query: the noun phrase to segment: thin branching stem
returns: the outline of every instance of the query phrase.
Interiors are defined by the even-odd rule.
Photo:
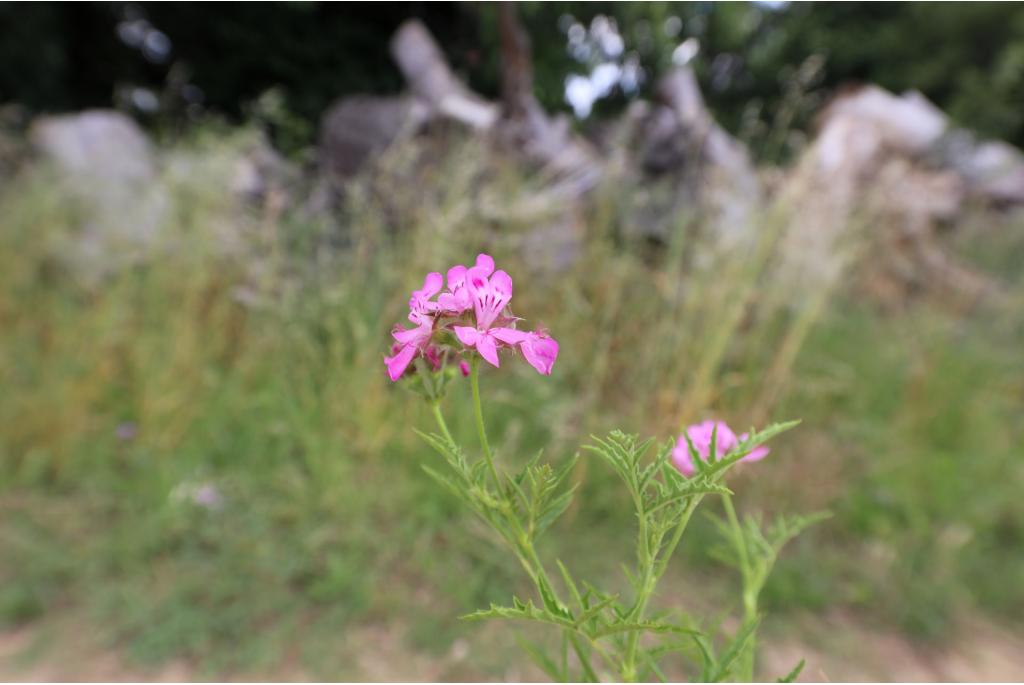
[[[680,541],[693,513],[704,495],[694,495],[684,512],[674,531],[673,535],[660,560],[656,560],[654,554],[650,555],[644,570],[644,577],[639,589],[636,605],[631,613],[631,619],[638,623],[642,622],[644,612],[658,582],[667,568],[668,563]],[[636,655],[638,647],[640,632],[636,630],[628,639],[622,675],[625,680],[636,680]],[[657,549],[660,545],[660,538],[655,548]]]
[[[456,444],[447,426],[446,422],[440,409],[440,405],[439,401],[433,401],[431,404],[431,409],[437,423],[442,434],[452,447]]]
[[[487,436],[483,415],[479,387],[479,357],[474,356],[471,365],[471,373],[470,378],[475,417],[479,438],[484,455],[496,487],[501,491],[501,481],[495,466],[493,456]]]

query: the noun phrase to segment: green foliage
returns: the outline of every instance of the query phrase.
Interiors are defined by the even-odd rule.
[[[799,300],[770,262],[743,249],[700,264],[683,258],[703,245],[681,218],[672,251],[661,253],[631,238],[621,188],[603,187],[586,219],[577,265],[555,275],[532,270],[524,236],[560,208],[519,216],[505,208],[539,191],[540,181],[488,163],[470,143],[448,140],[446,157],[432,157],[417,147],[396,149],[379,170],[380,185],[356,184],[336,227],[297,213],[272,214],[234,202],[217,175],[241,136],[217,126],[166,151],[163,177],[170,217],[158,251],[97,283],[80,279],[64,261],[88,219],[38,168],[4,179],[0,206],[0,621],[34,627],[74,612],[91,632],[142,662],[187,661],[212,677],[296,662],[319,678],[368,677],[354,651],[367,631],[386,625],[402,649],[436,661],[445,678],[477,677],[514,659],[511,642],[473,624],[437,620],[519,597],[543,609],[530,581],[496,546],[484,545],[458,499],[423,475],[422,464],[456,482],[455,472],[408,429],[431,419],[429,404],[390,387],[381,364],[388,332],[419,276],[438,263],[462,263],[484,247],[539,287],[517,287],[517,300],[557,335],[564,349],[554,374],[540,383],[532,370],[503,369],[501,382],[488,383],[489,429],[505,473],[520,475],[535,455],[573,455],[579,438],[617,424],[659,438],[637,462],[647,470],[685,417],[721,415],[743,426],[771,416],[803,416],[802,430],[781,435],[767,460],[730,469],[728,488],[742,494],[744,511],[765,511],[765,522],[784,512],[829,508],[835,518],[804,533],[777,560],[758,601],[778,626],[792,609],[852,608],[883,625],[948,638],[960,611],[993,613],[1014,625],[1024,613],[1023,515],[1018,450],[1023,441],[1021,226],[1010,217],[955,227],[953,246],[995,279],[1004,297],[960,314],[911,299],[894,315],[843,291],[814,321],[793,366],[780,376],[767,374]],[[575,618],[610,598],[629,607],[635,589],[618,568],[634,551],[635,507],[618,466],[588,451],[546,497],[545,510],[573,485],[578,495],[536,540],[540,558],[566,561],[566,573],[549,564],[551,584]],[[731,576],[705,572],[720,533],[708,517],[696,516],[661,581],[659,601],[718,595]],[[477,429],[464,378],[447,386],[446,417],[456,445],[472,444]],[[549,467],[505,486],[521,522],[568,458]],[[636,664],[656,678],[646,639],[699,656],[692,636],[662,633],[643,639]],[[223,507],[209,510],[187,494],[208,483],[223,495]],[[731,636],[671,616],[670,624],[711,633],[717,656]],[[472,653],[461,666],[444,661],[456,640],[466,640]],[[671,659],[661,667],[668,680],[699,676]],[[780,400],[749,412],[769,387]],[[671,502],[647,517],[656,523],[680,504]],[[538,625],[545,645],[561,629]],[[121,424],[134,424],[133,437],[116,436]],[[647,482],[648,507],[660,486]]]
[[[455,477],[444,475],[427,466],[422,467],[429,475],[481,518],[516,556],[536,588],[540,604],[513,596],[511,606],[495,605],[462,617],[468,620],[503,618],[530,621],[559,629],[562,634],[560,660],[538,647],[523,641],[524,651],[541,669],[557,681],[598,680],[606,668],[615,677],[629,682],[655,675],[665,680],[657,658],[678,649],[675,637],[688,634],[698,645],[702,659],[701,680],[717,682],[733,674],[733,665],[741,654],[748,655],[745,679],[753,679],[752,640],[758,620],[750,617],[717,659],[712,642],[699,631],[681,624],[644,618],[648,604],[697,506],[707,494],[731,495],[720,481],[728,469],[770,438],[796,425],[797,421],[774,425],[752,435],[723,458],[706,464],[689,444],[698,473],[687,479],[668,461],[675,441],[665,443],[650,462],[645,458],[653,441],[616,431],[584,448],[602,457],[622,479],[633,501],[638,522],[635,570],[626,572],[633,587],[633,603],[623,605],[617,596],[583,582],[583,592],[561,560],[556,563],[573,604],[563,602],[535,548],[536,539],[570,504],[575,486],[562,490],[562,485],[576,464],[576,457],[557,469],[541,462],[539,451],[515,476],[503,477],[493,457],[484,420],[478,382],[479,360],[474,358],[471,375],[472,397],[482,457],[472,462],[452,438],[440,408],[440,397],[428,395],[441,434],[419,435],[443,457]],[[726,533],[738,540],[748,535],[752,545],[760,544],[755,560],[758,577],[756,590],[747,581],[746,551],[744,555],[744,594],[758,592],[783,544],[812,522],[811,518],[781,519],[764,536],[752,521],[746,532],[738,527]],[[645,634],[672,636],[673,642],[641,647],[640,637]],[[565,653],[571,643],[581,666],[578,678],[570,671]],[[709,453],[717,454],[714,432]],[[591,660],[595,654],[603,661],[595,667]],[[433,373],[424,366],[419,374]]]

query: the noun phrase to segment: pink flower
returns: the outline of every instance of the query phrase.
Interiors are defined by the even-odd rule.
[[[526,339],[520,343],[520,349],[528,362],[542,375],[550,375],[559,351],[559,346],[557,341],[544,332],[529,332]]]
[[[411,292],[408,319],[416,325],[413,329],[394,328],[392,334],[396,341],[385,361],[390,379],[396,381],[403,375],[417,355],[423,355],[435,371],[441,370],[445,361],[459,361],[459,370],[466,376],[470,366],[460,357],[463,350],[451,348],[443,332],[452,332],[465,348],[474,349],[494,367],[500,366],[500,350],[504,347],[518,347],[527,361],[541,374],[550,375],[559,351],[558,343],[544,331],[519,331],[514,328],[518,319],[507,310],[513,291],[512,278],[504,271],[495,271],[494,261],[489,255],[480,253],[472,267],[455,265],[446,273],[447,287],[444,291],[445,279],[437,272],[428,273],[421,288]],[[441,334],[435,342],[434,334]]]
[[[442,293],[438,298],[439,308],[449,314],[458,315],[472,307],[472,299],[466,284],[466,276],[468,269],[463,265],[457,265],[448,270],[447,275],[448,292]],[[494,261],[489,255],[481,253],[477,256],[474,268],[479,270],[485,277],[490,276],[494,271]]]
[[[467,288],[473,305],[478,330],[487,330],[503,311],[511,299],[513,291],[512,280],[507,273],[501,270],[495,272],[491,276],[485,266],[476,266],[467,271],[465,279]]]
[[[495,329],[494,336],[499,340],[510,345],[518,345],[526,360],[542,375],[550,375],[559,350],[559,346],[556,340],[550,337],[546,332],[521,331],[505,328]]]
[[[500,366],[498,351],[499,343],[503,342],[499,335],[507,332],[512,334],[516,333],[515,329],[492,326],[502,314],[512,295],[512,281],[506,272],[498,270],[488,277],[488,265],[484,264],[467,270],[464,285],[473,304],[476,326],[454,326],[453,329],[457,337],[466,347],[475,348],[485,360],[496,367]]]
[[[685,434],[680,437],[672,453],[672,461],[685,476],[692,476],[696,470],[689,451],[686,436],[687,436],[700,457],[705,463],[709,458],[713,433],[717,427],[715,459],[719,460],[730,452],[749,436],[745,433],[737,437],[727,424],[721,421],[708,420],[688,427]],[[740,461],[757,461],[763,459],[769,452],[769,447],[759,445]]]
[[[406,329],[396,326],[392,334],[398,345],[397,351],[393,348],[391,357],[385,357],[385,362],[390,379],[395,382],[400,378],[417,353],[427,345],[433,335],[433,319],[425,314],[412,312],[409,318],[419,325],[412,329]]]
[[[427,274],[422,288],[412,292],[409,302],[410,313],[409,320],[417,324],[421,315],[430,314],[438,310],[439,304],[430,300],[435,295],[440,291],[443,285],[443,279],[440,273],[432,272]]]
[[[470,326],[454,326],[453,329],[457,337],[466,347],[475,348],[486,361],[496,367],[500,367],[500,359],[498,353],[498,347],[502,340],[503,335],[519,333],[513,329],[507,328],[493,328],[482,331]]]

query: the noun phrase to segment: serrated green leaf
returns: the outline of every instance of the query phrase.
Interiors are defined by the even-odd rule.
[[[421,467],[426,473],[443,487],[456,497],[461,499],[465,497],[465,493],[463,489],[448,478],[434,470],[430,467],[426,465],[421,465]]]
[[[573,621],[562,616],[547,611],[542,607],[537,607],[531,601],[523,602],[514,596],[513,601],[513,607],[502,607],[492,603],[489,609],[474,612],[459,617],[463,620],[473,621],[500,618],[531,620],[571,629],[576,629]]]
[[[679,502],[695,495],[708,494],[732,494],[731,490],[721,484],[715,483],[704,478],[696,478],[687,481],[687,485],[659,499],[647,512],[649,514],[653,513],[663,508]]]
[[[639,631],[655,633],[656,634],[684,634],[689,635],[699,633],[699,631],[681,626],[665,623],[650,621],[645,621],[635,622],[626,621],[618,623],[604,626],[593,633],[593,637],[602,637],[615,634]]]
[[[538,589],[545,609],[552,614],[572,621],[574,616],[571,611],[558,601],[553,589],[544,578],[542,575],[538,580]]]
[[[538,535],[548,528],[571,504],[576,487],[574,486],[545,505],[538,515],[535,523],[536,531]]]
[[[590,620],[596,617],[607,607],[611,605],[616,601],[617,597],[613,596],[602,600],[596,604],[590,607],[575,619],[576,626],[583,626]]]
[[[707,464],[703,470],[709,475],[718,475],[726,471],[744,458],[756,448],[764,444],[774,437],[799,425],[800,420],[791,421],[773,424],[761,431],[750,431],[749,437],[741,442],[725,457]]]
[[[769,540],[765,540],[778,552],[786,544],[808,528],[820,522],[831,518],[832,513],[828,511],[821,511],[806,515],[801,515],[789,517],[779,517],[769,532]]]
[[[734,662],[743,652],[759,624],[759,618],[746,623],[730,643],[716,663],[714,670],[709,679],[712,682],[719,682],[728,677]]]
[[[572,578],[567,568],[560,560],[556,559],[556,564],[560,571],[564,583],[567,589],[572,596],[574,600],[581,609],[585,611],[588,608],[584,605],[583,600],[576,584]]]

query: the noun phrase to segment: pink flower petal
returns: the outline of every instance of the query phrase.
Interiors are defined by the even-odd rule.
[[[454,326],[453,329],[457,338],[465,345],[469,347],[473,347],[477,344],[480,337],[479,333],[474,327],[462,326]]]
[[[440,310],[454,314],[459,314],[470,308],[471,304],[472,305],[468,291],[463,287],[459,287],[454,293],[441,293],[438,297],[437,303]]]
[[[430,317],[422,314],[418,314],[414,317],[410,316],[413,321],[417,323],[417,327],[412,329],[406,329],[396,326],[392,333],[395,340],[405,345],[412,345],[416,347],[420,346],[430,339],[433,331],[433,322]]]
[[[447,281],[448,289],[453,292],[464,285],[467,268],[463,265],[456,265],[449,269],[447,273]]]
[[[391,357],[385,357],[385,362],[388,374],[392,381],[397,381],[402,375],[414,357],[417,351],[414,346],[406,345],[395,355]]]
[[[465,277],[465,286],[469,289],[471,294],[475,296],[478,291],[482,294],[488,288],[489,284],[488,277],[491,274],[483,267],[475,266],[467,270]]]
[[[703,422],[689,426],[684,436],[680,436],[672,455],[673,462],[685,476],[689,476],[696,472],[690,456],[686,441],[687,434],[694,448],[703,461],[708,461],[711,448],[712,435],[715,434],[716,448],[715,460],[720,459],[730,453],[742,442],[747,439],[748,435],[744,434],[737,437],[730,427],[722,421],[707,420]],[[769,448],[765,446],[758,446],[742,459],[742,461],[757,461],[764,458],[769,452]]]
[[[511,299],[513,292],[513,286],[511,277],[504,270],[500,270],[493,273],[490,279],[490,283],[493,290],[505,305]]]
[[[496,367],[500,367],[500,362],[494,338],[486,334],[480,334],[477,340],[476,348],[482,357],[491,364]]]
[[[530,335],[526,332],[509,328],[499,327],[489,329],[489,333],[498,340],[509,345],[516,345],[526,340]]]
[[[766,446],[762,445],[755,448],[740,461],[749,462],[759,461],[768,455],[771,449]]]
[[[672,461],[682,474],[688,477],[693,475],[696,470],[691,457],[689,451],[685,438],[680,438],[673,450],[671,456]]]
[[[424,280],[423,287],[412,292],[409,302],[410,311],[409,320],[416,321],[415,316],[419,314],[432,312],[437,310],[438,304],[429,300],[440,291],[443,286],[443,278],[439,272],[432,272],[427,274]]]
[[[482,253],[477,256],[475,264],[476,267],[484,269],[487,272],[484,274],[488,276],[494,272],[495,264],[493,258],[485,253]]]
[[[417,292],[428,298],[433,296],[439,292],[443,286],[443,278],[441,274],[437,272],[429,272],[424,279],[423,287]]]
[[[748,462],[760,461],[770,452],[770,448],[764,445],[760,445],[751,450],[741,461]],[[746,441],[750,434],[745,433],[739,436],[739,442]]]
[[[559,348],[557,341],[545,335],[530,332],[521,343],[520,348],[528,363],[543,375],[550,375],[558,354]]]

